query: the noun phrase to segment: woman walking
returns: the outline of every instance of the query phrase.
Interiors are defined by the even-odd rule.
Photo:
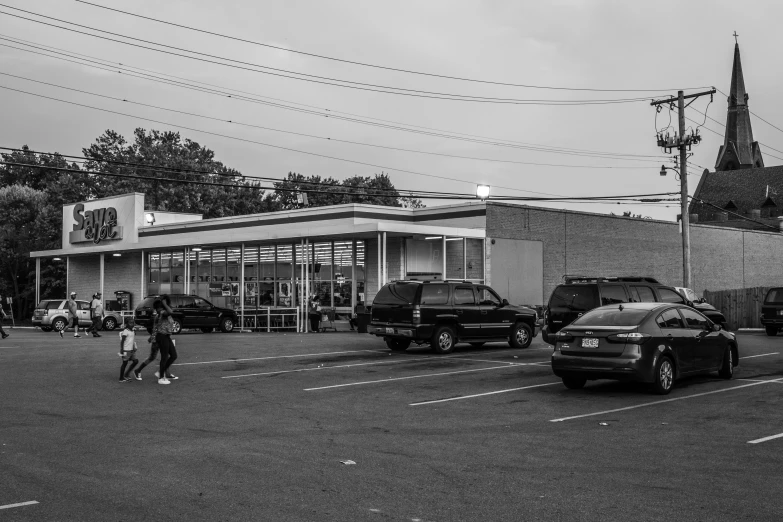
[[[159,320],[156,334],[156,341],[160,351],[161,356],[159,372],[155,374],[158,379],[158,383],[167,385],[172,382],[166,377],[168,369],[177,358],[177,352],[171,337],[173,329],[173,318],[171,317],[172,311],[168,295],[164,295],[153,303],[154,308],[158,314]]]

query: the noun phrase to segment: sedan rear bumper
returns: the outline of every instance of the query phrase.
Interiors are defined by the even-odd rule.
[[[623,354],[616,357],[596,357],[563,355],[557,348],[551,357],[552,369],[554,374],[559,377],[579,377],[589,379],[609,379],[650,383],[655,381],[655,357]]]

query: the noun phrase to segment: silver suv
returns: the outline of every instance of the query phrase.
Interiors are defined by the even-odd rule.
[[[54,299],[41,301],[34,310],[32,321],[34,327],[40,327],[42,331],[48,332],[53,330],[60,331],[68,326],[70,319],[70,315],[67,309],[67,299]],[[90,326],[92,322],[90,315],[90,307],[89,302],[85,301],[77,300],[78,311],[77,309],[79,325],[85,327]],[[104,311],[103,329],[109,331],[113,330],[119,325],[123,324],[123,320],[118,312]]]

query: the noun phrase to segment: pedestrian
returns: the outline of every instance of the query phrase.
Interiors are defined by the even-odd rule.
[[[320,300],[317,294],[311,297],[308,308],[309,308],[308,313],[309,321],[310,319],[311,332],[316,333],[320,330],[321,312]]]
[[[6,319],[7,315],[3,309],[2,306],[1,297],[0,300],[0,334],[3,340],[10,336],[4,330],[2,326],[2,321]]]
[[[102,294],[100,291],[93,295],[93,299],[90,303],[90,311],[92,323],[85,331],[85,333],[92,333],[93,337],[101,337],[98,331],[102,326],[103,315]]]
[[[81,337],[78,332],[79,323],[78,314],[78,305],[75,299],[77,295],[75,291],[70,293],[70,297],[67,301],[67,308],[70,315],[71,324],[69,326],[68,324],[61,330],[59,332],[60,337],[63,338],[64,331],[66,331],[71,325],[74,329],[74,338],[79,338]]]
[[[166,377],[168,369],[177,358],[177,354],[175,346],[171,336],[173,329],[173,325],[172,310],[170,306],[170,299],[168,295],[164,295],[153,303],[153,307],[159,315],[158,325],[156,334],[156,339],[161,355],[159,372],[154,373],[158,379],[158,384],[168,385],[172,382]]]
[[[117,354],[122,357],[122,361],[119,382],[124,383],[131,381],[130,374],[138,363],[138,359],[136,358],[137,346],[135,339],[135,330],[134,332],[135,323],[133,318],[128,318],[123,329],[120,333],[120,352]],[[127,365],[130,361],[130,366]]]
[[[149,337],[147,341],[151,343],[150,348],[150,353],[147,359],[143,361],[139,367],[132,372],[136,380],[142,380],[141,371],[148,365],[156,360],[159,352],[159,347],[157,343],[156,336],[159,318],[160,316],[153,309],[152,326],[148,329]],[[166,374],[166,378],[170,380],[175,380],[179,378],[167,371]]]

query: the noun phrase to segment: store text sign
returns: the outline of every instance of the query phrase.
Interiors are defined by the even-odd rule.
[[[73,230],[69,234],[70,243],[92,242],[98,245],[101,241],[108,240],[117,240],[122,239],[123,226],[118,226],[118,214],[115,207],[108,207],[85,210],[84,204],[80,203],[74,206],[73,211],[73,218],[75,222],[73,226]]]

